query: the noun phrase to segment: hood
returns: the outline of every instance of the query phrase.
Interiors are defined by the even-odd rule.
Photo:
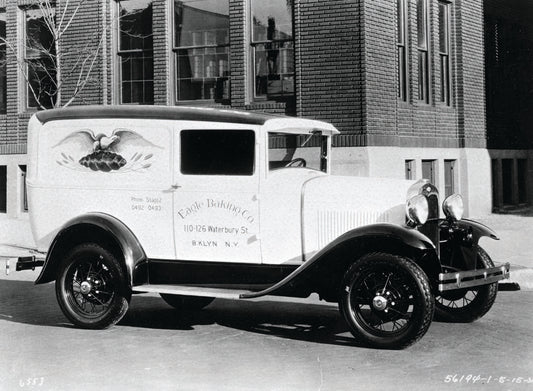
[[[408,191],[416,181],[385,178],[353,177],[341,176],[320,176],[309,180],[305,183],[302,192],[303,236],[305,253],[309,255],[319,250],[344,233],[352,229],[369,224],[387,222],[401,225],[405,224],[405,207]]]

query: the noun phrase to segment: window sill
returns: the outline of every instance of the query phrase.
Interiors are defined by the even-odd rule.
[[[246,109],[252,110],[263,109],[285,109],[287,104],[285,103],[287,102],[266,101],[255,101],[246,105]]]
[[[221,102],[217,102],[209,100],[188,100],[184,101],[177,101],[173,104],[176,106],[192,106],[213,107],[228,107],[232,104],[228,101]]]

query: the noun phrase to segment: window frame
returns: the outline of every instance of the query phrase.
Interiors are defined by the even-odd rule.
[[[176,26],[175,13],[176,1],[172,0],[170,6],[172,18],[171,19],[171,61],[173,65],[172,71],[173,87],[173,104],[177,105],[187,103],[207,103],[205,104],[219,103],[225,105],[230,105],[231,101],[231,31],[229,19],[230,15],[229,11],[230,5],[230,0],[226,0],[228,3],[228,24],[227,43],[223,44],[208,44],[184,46],[178,46],[176,40]],[[179,68],[178,52],[181,50],[189,50],[215,48],[220,48],[222,47],[226,47],[227,63],[227,67],[225,76],[211,77],[215,79],[226,79],[227,87],[227,97],[220,99],[213,98],[199,99],[179,99],[179,80],[178,76]],[[202,79],[206,79],[209,77],[202,77]]]
[[[249,54],[251,58],[250,63],[250,83],[251,97],[253,102],[263,102],[267,101],[284,102],[296,98],[296,50],[295,27],[295,7],[293,3],[291,10],[291,19],[292,35],[291,39],[254,40],[253,9],[254,1],[264,1],[262,0],[251,0],[247,1],[249,20],[247,32],[248,34]],[[256,73],[256,47],[260,45],[265,45],[270,43],[276,45],[285,43],[286,42],[292,43],[292,59],[294,72],[292,73],[293,81],[293,94],[283,94],[279,97],[269,97],[268,93],[263,96],[257,96]],[[285,73],[279,72],[280,75],[290,75],[289,73]]]
[[[457,159],[444,159],[444,194],[445,198],[457,192],[457,187],[456,189],[457,181],[457,175],[456,171],[457,165]],[[448,179],[450,180],[448,183]]]
[[[155,104],[155,85],[154,54],[153,35],[154,37],[153,18],[153,8],[154,0],[148,0],[152,8],[152,31],[151,29],[152,46],[152,50],[136,49],[121,50],[121,31],[120,3],[125,3],[130,0],[114,0],[114,13],[115,25],[113,29],[114,37],[114,57],[115,63],[113,67],[116,76],[114,84],[115,97],[114,100],[117,104],[138,105],[151,105]],[[145,53],[151,53],[152,65],[152,79],[145,79],[143,73],[141,82],[143,83],[143,98],[145,95],[144,89],[147,81],[152,83],[152,102],[123,102],[123,81],[122,56],[142,54],[140,57],[144,57]],[[131,83],[134,80],[130,79]]]
[[[404,164],[405,166],[405,179],[410,180],[414,180],[416,177],[416,161],[413,159],[406,159]]]
[[[429,9],[430,5],[428,0],[417,0],[417,55],[418,70],[417,93],[417,100],[426,104],[431,104],[431,85],[430,46]],[[421,38],[420,37],[420,24],[423,23],[422,29],[424,36],[422,45],[420,45]],[[420,19],[419,10],[421,4],[423,7],[423,20]]]
[[[26,44],[27,38],[27,19],[26,12],[32,10],[36,10],[40,11],[39,6],[34,4],[29,4],[25,5],[19,5],[17,9],[18,22],[18,37],[20,37],[18,45],[18,53],[22,53],[21,54],[24,65],[22,71],[19,67],[19,92],[20,90],[19,105],[22,112],[34,112],[42,109],[39,105],[38,101],[36,99],[36,106],[31,106],[29,100],[31,96],[35,99],[30,88],[30,69],[28,64],[29,60],[37,60],[45,58],[47,56],[36,56],[28,57]],[[53,2],[52,4],[54,11],[54,17],[57,17],[57,5]],[[54,84],[57,89],[57,75],[54,75],[55,80]],[[51,106],[45,106],[45,108],[53,108],[55,104],[55,97],[54,102]],[[57,91],[55,96],[57,96]]]
[[[20,198],[20,209],[22,213],[27,213],[29,209],[28,207],[27,186],[27,165],[18,165],[19,182]]]
[[[225,128],[207,127],[205,128],[185,128],[180,130],[177,136],[179,141],[178,165],[179,175],[190,177],[234,177],[243,178],[252,177],[257,174],[257,143],[257,134],[252,128],[241,128],[237,127],[233,128]],[[223,133],[224,132],[233,132],[251,133],[253,139],[251,146],[252,156],[251,160],[252,162],[251,173],[241,173],[237,174],[233,173],[228,173],[224,174],[220,173],[204,173],[184,172],[184,157],[187,155],[183,153],[185,147],[188,146],[184,141],[184,134],[189,132],[194,133],[204,132]]]
[[[428,179],[430,183],[436,185],[437,181],[438,181],[437,172],[437,160],[435,159],[422,159],[421,164],[422,178],[424,179]],[[426,164],[428,164],[430,169],[430,177],[426,178],[424,171],[424,168]]]
[[[440,74],[440,91],[439,102],[447,106],[452,106],[452,77],[451,54],[451,2],[444,0],[438,0],[438,10],[439,42],[438,46]],[[442,51],[440,34],[441,28],[441,22],[446,34],[444,45],[445,51]],[[443,14],[446,20],[443,22],[441,19],[441,7],[445,10]]]
[[[397,97],[401,102],[409,102],[409,74],[408,35],[408,0],[397,0],[397,8],[396,12],[397,16],[397,24],[396,28],[397,34],[397,75],[398,79],[397,88],[398,88]]]

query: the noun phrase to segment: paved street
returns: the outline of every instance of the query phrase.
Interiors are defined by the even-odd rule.
[[[83,390],[105,389],[152,390],[388,390],[457,390],[522,390],[531,389],[533,384],[515,384],[519,377],[533,379],[533,313],[529,310],[533,305],[533,292],[500,292],[496,304],[486,317],[472,324],[448,324],[434,322],[425,337],[409,349],[402,351],[384,351],[368,349],[356,346],[337,312],[336,306],[320,304],[312,299],[303,304],[269,299],[257,302],[242,302],[217,300],[204,310],[181,316],[156,296],[138,296],[133,298],[129,312],[119,325],[105,331],[90,331],[73,328],[65,319],[56,303],[53,284],[34,286],[32,282],[4,278],[0,283],[0,367],[0,389]],[[465,382],[469,375],[484,377],[475,384]],[[447,375],[458,380],[464,375],[462,383],[446,382]]]

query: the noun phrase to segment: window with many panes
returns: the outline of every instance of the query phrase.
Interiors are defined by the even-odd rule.
[[[118,30],[119,89],[120,103],[153,104],[154,100],[153,44],[152,15],[152,0],[126,0],[117,2],[118,6]]]
[[[173,49],[175,58],[176,78],[176,101],[200,100],[229,103],[230,85],[229,48],[229,0],[174,0],[174,34]]]
[[[24,34],[23,45],[23,49],[25,69],[25,75],[27,79],[26,100],[26,108],[35,108],[40,109],[53,107],[55,103],[57,91],[56,68],[56,55],[55,44],[53,35],[48,26],[52,24],[55,18],[55,7],[46,8],[22,7],[23,15],[23,30]]]
[[[402,101],[408,101],[408,75],[407,52],[407,0],[397,0],[397,46],[398,68],[398,98]]]
[[[0,8],[0,114],[5,114],[7,105],[7,94],[6,61],[6,46],[4,41],[6,38],[6,12],[5,8]]]
[[[285,0],[251,0],[251,9],[252,25],[251,42],[253,66],[253,93],[255,99],[284,100],[294,97],[295,91],[293,15],[293,2]]]
[[[417,41],[418,63],[418,100],[429,104],[430,79],[429,72],[429,60],[428,37],[429,33],[428,20],[428,0],[417,0]]]
[[[450,3],[439,0],[438,7],[439,44],[440,76],[440,101],[447,105],[451,105],[451,71],[450,54],[451,50],[450,46]]]

